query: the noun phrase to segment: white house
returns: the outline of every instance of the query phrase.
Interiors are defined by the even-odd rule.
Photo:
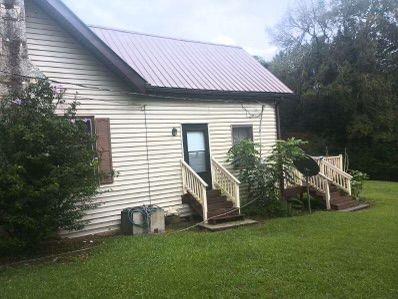
[[[169,213],[188,215],[192,209],[182,202],[182,194],[189,193],[201,209],[205,219],[228,206],[239,207],[239,183],[227,170],[226,154],[235,142],[243,138],[249,138],[260,144],[265,155],[275,143],[278,135],[278,102],[292,95],[292,91],[240,47],[223,45],[179,39],[98,27],[88,27],[59,0],[26,0],[17,2],[16,6],[1,9],[25,9],[26,41],[28,58],[35,68],[55,83],[66,88],[65,99],[78,98],[80,116],[93,120],[92,125],[98,136],[98,149],[102,154],[101,169],[109,173],[102,188],[108,191],[100,195],[97,200],[102,204],[97,208],[88,212],[86,217],[90,222],[83,231],[66,233],[73,236],[105,232],[119,228],[121,210],[128,207],[151,203],[162,207]],[[210,200],[221,196],[218,192],[207,189],[222,189],[230,203],[212,210]],[[110,175],[112,168],[118,175]]]

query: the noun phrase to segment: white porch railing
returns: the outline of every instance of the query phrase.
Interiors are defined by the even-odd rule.
[[[207,204],[207,189],[208,185],[189,165],[183,160],[181,160],[182,179],[183,183],[183,189],[184,193],[188,192],[202,205],[203,215],[203,220],[207,222],[207,215],[208,211]]]
[[[331,205],[330,201],[331,199],[330,195],[329,182],[331,182],[331,180],[327,177],[321,173],[318,174],[318,175],[310,177],[308,180],[308,184],[317,190],[324,194],[326,205],[327,210],[331,210]],[[293,180],[293,184],[292,182],[288,182],[286,183],[286,187],[290,187],[296,185],[301,186],[305,186],[305,179],[303,175],[296,169],[293,169],[291,172]]]
[[[352,176],[344,171],[342,170],[338,167],[330,163],[327,159],[323,158],[318,158],[320,159],[316,159],[320,167],[320,173],[327,177],[328,178],[336,185],[344,190],[350,195],[351,195],[351,182]]]
[[[320,168],[320,173],[317,175],[309,178],[309,185],[310,185],[319,191],[325,194],[327,209],[330,209],[330,183],[332,183],[345,191],[351,196],[351,182],[352,176],[343,170],[343,159],[342,155],[337,155],[339,156],[312,157],[318,164]],[[295,185],[304,186],[305,179],[301,173],[297,169],[293,169],[291,172],[293,178],[293,182],[287,182],[286,185],[287,187]]]
[[[327,162],[340,169],[344,171],[343,166],[343,157],[341,154],[337,156],[322,156],[312,157],[313,159],[318,160],[322,159],[322,160]]]
[[[236,208],[240,209],[240,200],[239,189],[240,181],[233,176],[229,171],[213,158],[211,158],[212,171],[212,175],[213,183],[215,187],[220,189],[233,203]]]

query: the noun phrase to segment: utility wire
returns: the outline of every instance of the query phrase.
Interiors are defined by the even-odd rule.
[[[213,102],[215,101],[227,103],[233,103],[235,104],[240,101],[235,100],[230,100],[219,98],[206,99],[202,98],[197,98],[181,97],[160,95],[141,93],[137,92],[116,90],[108,88],[100,87],[96,85],[90,84],[85,84],[62,81],[52,79],[45,77],[46,78],[35,76],[37,77],[10,73],[0,70],[0,72],[9,76],[22,77],[20,78],[39,80],[47,80],[52,83],[68,85],[77,86],[85,89],[91,91],[101,91],[112,92],[128,96],[134,96],[147,98],[162,99],[192,101],[198,101],[198,100],[202,101]],[[246,112],[250,114],[243,106],[243,103],[242,107]],[[239,102],[245,102],[244,100]],[[258,101],[255,102],[259,103]]]
[[[255,202],[257,200],[255,199],[246,203],[242,206],[239,208],[233,208],[223,213],[210,217],[206,220],[204,220],[186,228],[185,228],[175,231],[170,232],[165,235],[170,235],[185,231],[189,230],[202,224],[209,220],[214,219],[214,218],[226,215],[245,207]]]
[[[148,135],[147,116],[146,109],[146,105],[144,105],[142,109],[144,113],[144,117],[145,133],[146,152],[147,168],[147,177],[148,189],[149,203],[151,206],[151,190],[150,171],[150,163],[149,154]]]
[[[259,130],[260,146],[259,155],[260,153],[260,159],[262,159],[262,126],[263,118],[264,108],[265,108],[263,104],[262,106],[260,115]]]

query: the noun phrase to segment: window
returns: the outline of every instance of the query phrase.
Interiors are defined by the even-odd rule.
[[[187,149],[189,157],[189,165],[198,173],[206,172],[206,153],[205,140],[205,136],[203,131],[188,131],[187,134]]]
[[[239,143],[241,141],[245,139],[254,141],[253,140],[253,130],[252,125],[235,125],[237,126],[232,126],[232,144],[235,145]]]
[[[81,120],[85,123],[86,127],[86,132],[91,136],[95,135],[94,134],[94,130],[93,119],[92,117],[82,117]]]

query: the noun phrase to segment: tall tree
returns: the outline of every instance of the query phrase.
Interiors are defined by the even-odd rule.
[[[290,11],[272,31],[273,38],[282,50],[273,60],[269,68],[298,93],[299,100],[282,105],[282,130],[286,136],[295,135],[303,136],[311,141],[309,150],[316,154],[340,152],[347,148],[351,163],[351,168],[357,168],[367,172],[374,178],[398,180],[398,19],[398,3],[394,0],[348,0],[302,2],[294,9]]]

